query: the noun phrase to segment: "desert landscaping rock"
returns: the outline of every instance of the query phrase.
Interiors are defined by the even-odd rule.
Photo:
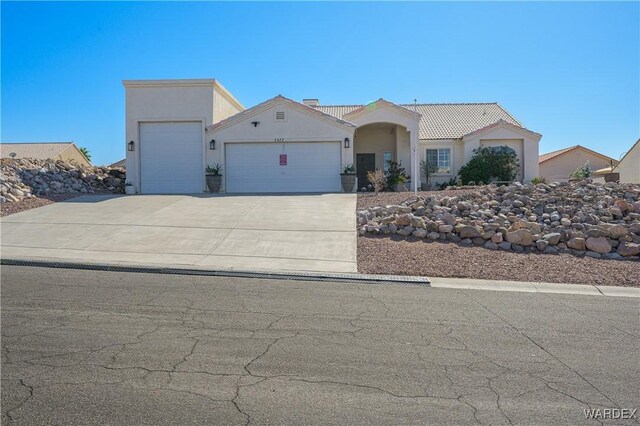
[[[571,183],[491,185],[481,186],[458,192],[450,189],[441,193],[433,192],[420,193],[417,197],[412,194],[361,194],[358,199],[357,223],[360,235],[378,234],[420,237],[426,240],[441,240],[465,246],[481,246],[486,249],[527,253],[569,254],[596,258],[637,260],[640,253],[640,185],[609,182],[605,184],[585,180]],[[414,233],[415,229],[425,229],[427,233]]]

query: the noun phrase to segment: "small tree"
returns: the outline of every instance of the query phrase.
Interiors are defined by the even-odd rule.
[[[587,160],[583,166],[580,166],[570,173],[570,177],[574,179],[582,180],[587,179],[591,176],[591,172],[590,165],[589,161]]]
[[[376,194],[384,189],[387,178],[382,170],[378,169],[374,171],[367,171],[367,177],[368,181],[373,185],[374,190]]]
[[[90,162],[91,160],[91,155],[88,149],[89,148],[84,147],[80,147],[79,150],[87,160],[88,161]]]
[[[406,175],[405,170],[400,164],[402,163],[391,160],[387,161],[388,168],[386,172],[386,186],[388,190],[395,191],[395,185],[407,182],[410,178],[410,176]]]
[[[474,150],[474,155],[471,160],[461,167],[459,173],[462,183],[466,185],[470,182],[513,181],[517,175],[519,168],[519,162],[515,150],[507,146],[502,146],[498,147],[480,147]]]
[[[425,176],[426,183],[427,182],[429,182],[429,178],[431,174],[436,172],[437,168],[435,164],[430,163],[429,161],[423,160],[420,163],[420,167],[422,172]]]

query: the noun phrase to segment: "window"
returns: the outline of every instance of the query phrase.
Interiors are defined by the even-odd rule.
[[[435,174],[447,174],[451,173],[451,148],[439,148],[437,149],[426,149],[426,160],[431,164],[435,165],[436,169]]]
[[[393,160],[393,153],[391,152],[383,152],[383,169],[385,173],[388,172],[389,167],[389,163],[388,162]]]

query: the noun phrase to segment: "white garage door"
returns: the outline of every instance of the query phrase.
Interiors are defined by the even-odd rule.
[[[201,122],[165,122],[161,123],[140,123],[141,184],[141,193],[199,193],[204,191],[204,178],[202,158],[203,150]]]
[[[341,145],[337,142],[308,142],[302,143],[288,142],[286,143],[229,143],[225,145],[225,154],[226,192],[232,193],[249,192],[337,192],[341,190],[340,178],[341,166]]]

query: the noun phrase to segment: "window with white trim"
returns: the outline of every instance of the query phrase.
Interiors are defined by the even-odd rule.
[[[426,149],[426,161],[435,166],[436,169],[435,174],[451,174],[451,148],[438,148],[436,149]]]
[[[390,166],[388,162],[393,160],[393,153],[388,151],[387,152],[383,152],[383,168],[385,173],[388,172]]]

